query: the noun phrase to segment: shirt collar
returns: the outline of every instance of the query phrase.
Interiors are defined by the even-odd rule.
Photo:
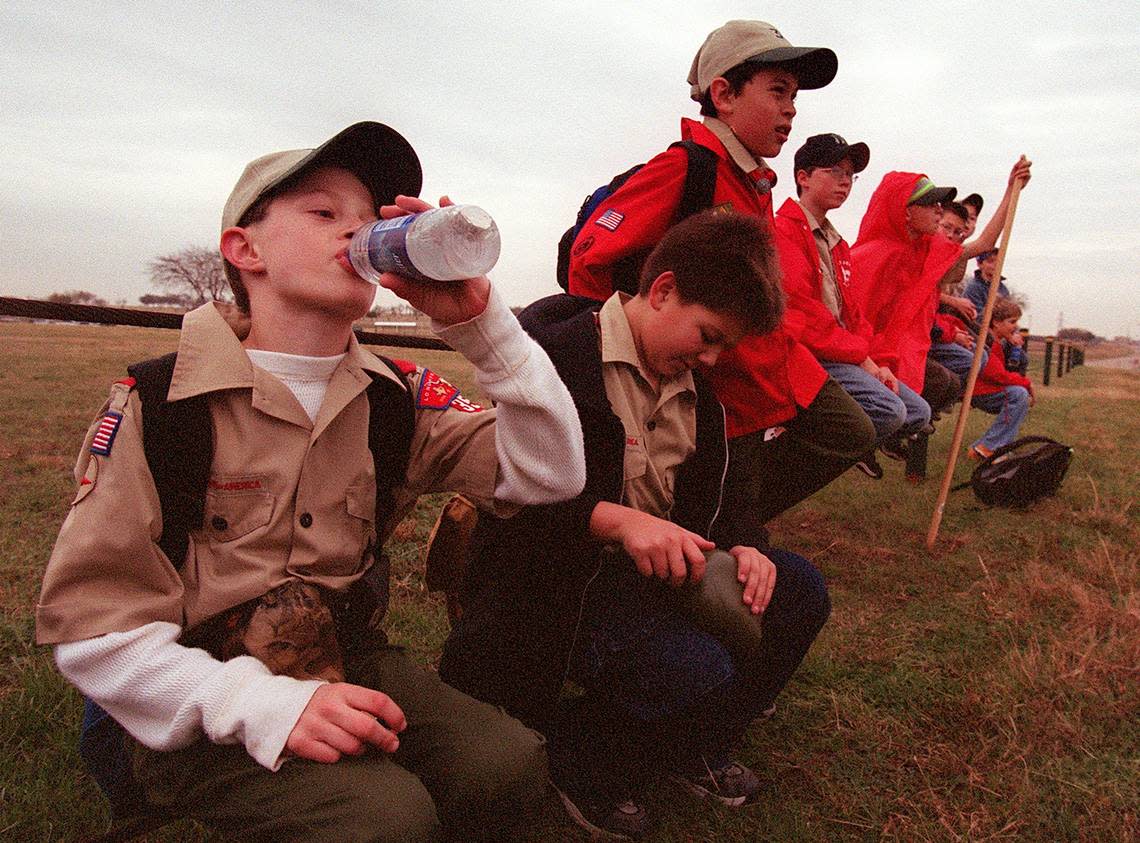
[[[746,174],[754,186],[761,192],[769,192],[776,183],[777,176],[764,160],[755,158],[749,150],[743,145],[729,126],[718,118],[705,116],[703,123],[722,143],[731,160]]]
[[[249,333],[249,317],[232,305],[211,301],[184,315],[179,342],[177,360],[167,398],[172,401],[220,390],[254,387],[255,369],[240,342]],[[353,334],[340,366],[356,373],[373,372],[398,383],[395,374],[374,356],[363,349]]]
[[[793,200],[801,208],[808,226],[813,232],[817,232],[823,236],[829,247],[834,247],[839,241],[841,237],[831,222],[826,218],[821,222],[817,220],[809,209],[798,200]]]
[[[627,293],[615,292],[603,305],[598,314],[598,324],[601,336],[601,363],[623,363],[633,367],[647,384],[659,383],[657,394],[663,396],[668,392],[686,390],[696,392],[691,370],[685,370],[672,378],[662,379],[651,377],[642,364],[629,322],[622,305],[631,298]]]

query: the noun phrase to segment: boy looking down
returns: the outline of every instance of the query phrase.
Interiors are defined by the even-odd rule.
[[[483,411],[425,368],[380,359],[358,346],[351,325],[370,308],[376,289],[355,274],[346,256],[352,233],[370,221],[424,210],[419,160],[405,139],[385,125],[368,122],[348,127],[319,148],[273,153],[249,163],[224,206],[220,247],[241,313],[229,323],[222,308],[211,302],[186,315],[168,388],[148,406],[131,377],[114,385],[107,406],[90,430],[75,470],[80,485],[48,565],[37,613],[37,641],[54,645],[60,672],[125,728],[131,766],[152,808],[192,818],[242,839],[435,841],[442,833],[493,837],[542,793],[547,768],[540,738],[511,718],[442,684],[432,672],[413,667],[377,626],[387,605],[387,563],[378,549],[421,492],[457,489],[491,509],[574,497],[584,482],[581,433],[571,401],[545,354],[525,336],[486,278],[423,285],[389,274],[380,283],[433,318],[434,330],[473,363],[479,383],[499,409]],[[212,447],[203,514],[180,553],[168,556],[160,539],[167,524],[149,450],[150,414],[185,401],[202,401]],[[371,451],[375,426],[386,460]]]
[[[755,216],[705,210],[672,227],[645,261],[638,294],[614,293],[604,302],[561,294],[529,305],[519,319],[549,354],[572,392],[586,436],[587,484],[581,496],[567,503],[528,508],[508,522],[479,519],[462,599],[464,610],[445,647],[440,675],[469,693],[505,708],[549,737],[552,775],[574,820],[589,830],[639,838],[649,827],[640,798],[651,782],[668,774],[686,790],[736,807],[757,798],[757,776],[731,757],[750,723],[771,707],[828,617],[829,605],[823,579],[805,558],[767,546],[762,522],[752,510],[728,514],[724,488],[727,455],[723,409],[697,370],[706,370],[745,335],[771,329],[780,319],[781,297],[770,232]],[[560,703],[559,695],[569,678],[585,689],[581,696]]]

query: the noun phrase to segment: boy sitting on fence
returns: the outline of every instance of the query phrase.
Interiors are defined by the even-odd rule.
[[[390,646],[378,624],[388,603],[388,565],[379,547],[421,492],[458,489],[488,508],[557,501],[577,495],[585,481],[581,433],[572,401],[542,349],[528,339],[485,277],[447,284],[420,284],[385,274],[380,283],[431,317],[438,334],[474,364],[479,384],[499,408],[483,411],[427,369],[376,357],[357,345],[351,325],[370,308],[376,289],[356,275],[346,255],[351,234],[374,219],[422,211],[420,164],[408,141],[384,124],[355,123],[318,148],[272,153],[248,164],[222,212],[221,252],[243,318],[231,325],[213,302],[186,315],[176,357],[155,390],[152,360],[112,387],[110,399],[88,434],[76,468],[78,489],[47,568],[37,615],[37,642],[54,645],[60,671],[103,711],[101,727],[126,729],[120,744],[150,812],[191,817],[242,840],[436,840],[443,830],[460,838],[493,837],[539,802],[548,775],[541,737],[500,711],[450,688]],[[181,546],[168,543],[178,502],[168,494],[187,466],[151,449],[155,432],[174,444],[190,431],[161,430],[168,412],[205,424],[189,453],[205,456],[201,483],[182,492],[199,503],[198,517],[183,524]]]
[[[972,459],[979,460],[989,457],[994,451],[1016,439],[1021,424],[1035,400],[1032,382],[1023,375],[1007,370],[1002,345],[1018,335],[1018,321],[1022,312],[1020,306],[1011,298],[1000,298],[995,302],[990,325],[992,343],[985,366],[979,373],[971,402],[973,406],[997,417],[986,433],[971,445],[968,454]]]

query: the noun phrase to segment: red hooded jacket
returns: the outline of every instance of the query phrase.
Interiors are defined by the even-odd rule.
[[[842,326],[823,301],[822,293],[823,273],[816,240],[801,206],[789,197],[780,208],[775,217],[776,244],[781,266],[788,310],[800,313],[805,324],[800,340],[818,359],[859,365],[869,356],[871,326],[860,314],[855,304],[852,277],[853,273],[848,243],[841,239],[832,249],[831,256],[841,300]]]
[[[786,422],[814,400],[828,376],[810,351],[798,340],[803,329],[802,316],[789,308],[780,326],[770,334],[746,336],[736,347],[722,353],[716,365],[706,373],[716,395],[725,408],[727,436],[736,437]],[[603,300],[612,294],[611,267],[618,259],[656,244],[668,229],[680,200],[688,166],[687,153],[683,148],[670,148],[651,159],[596,209],[579,234],[572,249],[569,270],[569,293]],[[763,169],[747,175],[732,160],[718,137],[699,121],[681,119],[682,139],[690,139],[714,151],[718,155],[714,206],[761,217],[773,225],[771,194],[757,189],[757,179],[775,180],[774,174]]]
[[[961,248],[940,235],[924,235],[912,240],[906,224],[906,207],[916,183],[924,174],[893,171],[886,174],[873,195],[861,223],[858,239],[851,252],[856,282],[855,298],[862,313],[872,327],[871,356],[877,363],[890,367],[899,379],[917,392],[921,392],[924,382],[926,356],[930,346],[930,334],[939,301],[939,281],[961,254]]]
[[[1029,379],[1018,373],[1007,370],[1004,361],[1004,350],[1000,340],[995,339],[990,347],[986,365],[979,373],[975,384],[974,395],[990,395],[1001,391],[1007,386],[1014,385],[1031,389],[1031,383]]]

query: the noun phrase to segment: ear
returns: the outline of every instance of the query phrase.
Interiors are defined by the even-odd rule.
[[[652,283],[648,292],[650,306],[655,310],[659,310],[671,296],[677,295],[675,276],[670,270],[660,274]]]
[[[253,273],[264,272],[265,266],[262,261],[247,229],[239,227],[231,227],[224,230],[221,235],[220,249],[224,258],[240,271]]]
[[[807,181],[810,177],[807,169],[796,169],[794,175],[796,185],[802,189],[806,186]]]
[[[716,77],[711,82],[708,90],[712,102],[720,116],[731,115],[734,107],[735,99],[731,84],[723,77]]]

